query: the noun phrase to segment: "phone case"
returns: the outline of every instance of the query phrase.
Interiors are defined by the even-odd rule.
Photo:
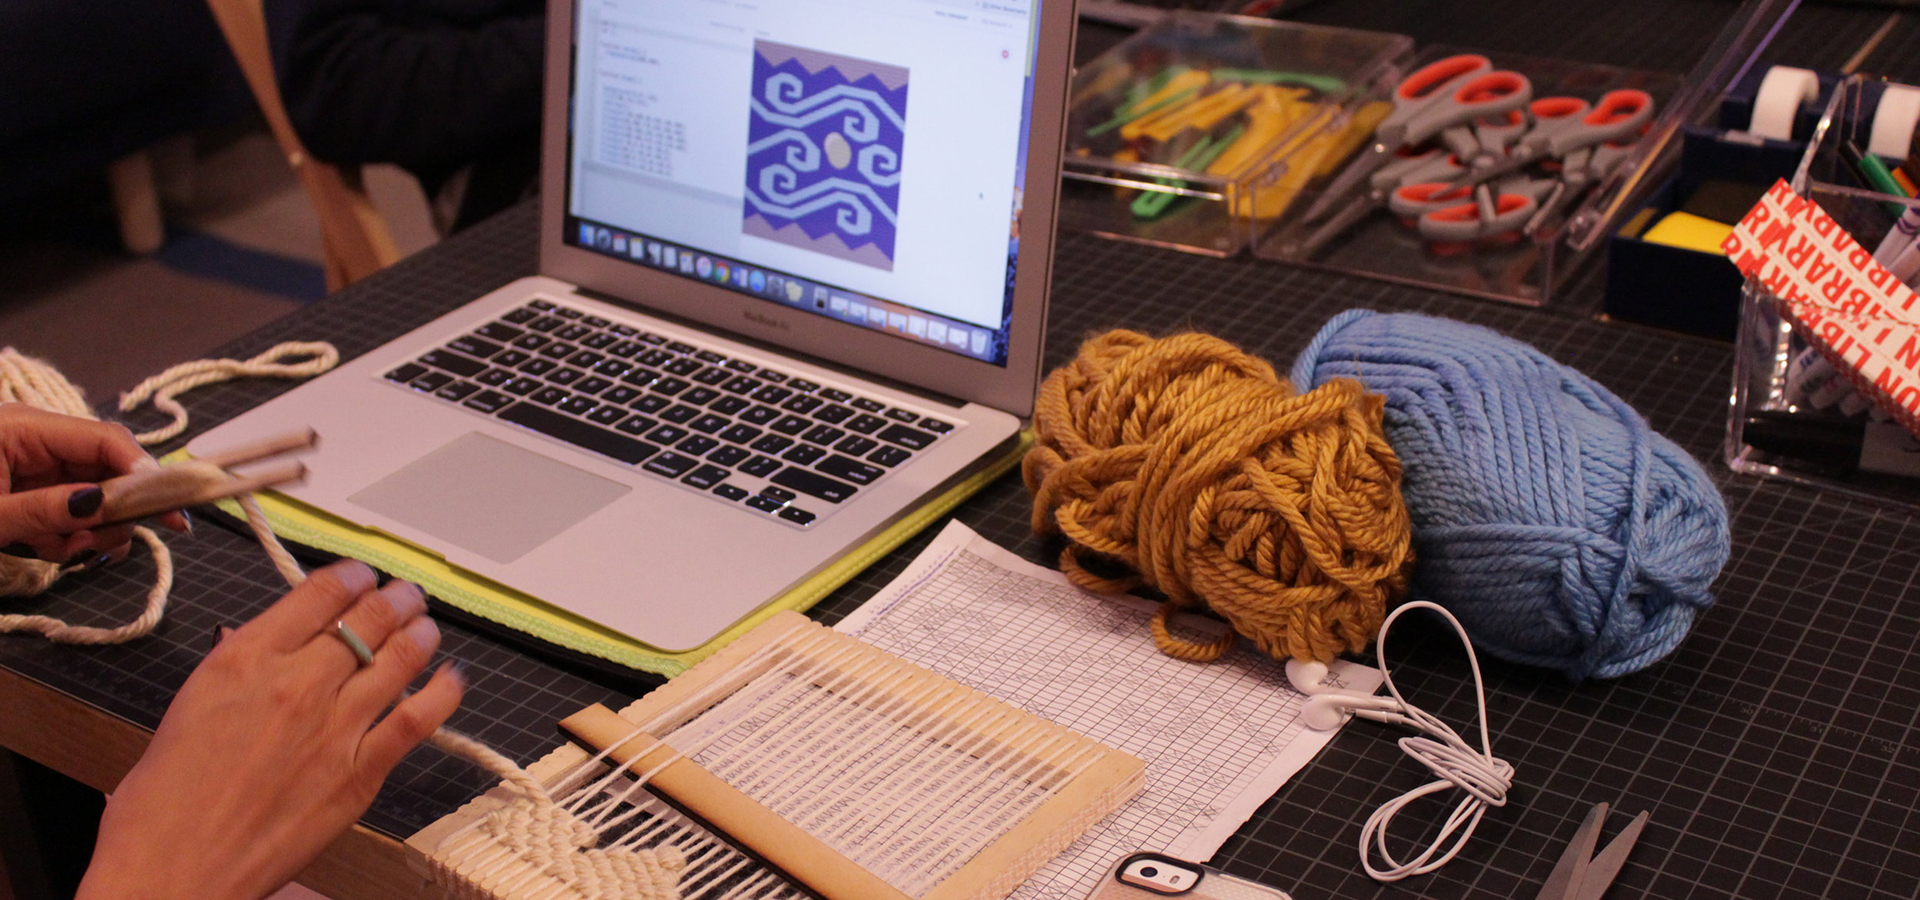
[[[1171,897],[1183,900],[1293,900],[1285,891],[1256,882],[1226,874],[1210,867],[1177,859],[1157,853],[1143,852],[1129,855],[1115,864],[1092,891],[1086,900],[1166,900]],[[1184,888],[1168,890],[1153,889],[1122,881],[1122,875],[1129,865],[1140,862],[1156,862],[1198,873],[1198,878]]]

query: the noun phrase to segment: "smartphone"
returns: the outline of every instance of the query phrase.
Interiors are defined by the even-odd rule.
[[[1292,900],[1286,892],[1252,881],[1228,875],[1206,866],[1179,860],[1158,853],[1140,852],[1128,856],[1119,861],[1094,889],[1087,900],[1159,900],[1166,897],[1180,897],[1189,900]]]

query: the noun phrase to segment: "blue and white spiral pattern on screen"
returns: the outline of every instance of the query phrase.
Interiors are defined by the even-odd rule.
[[[887,271],[893,270],[907,105],[908,72],[907,68],[764,41],[755,41],[742,232]]]

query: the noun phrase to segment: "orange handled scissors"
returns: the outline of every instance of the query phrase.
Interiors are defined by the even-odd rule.
[[[1485,156],[1469,161],[1469,173],[1460,182],[1471,183],[1500,177],[1543,159],[1564,157],[1576,151],[1637,136],[1652,118],[1655,104],[1650,94],[1639,90],[1624,89],[1607,92],[1594,106],[1574,97],[1548,97],[1533,102],[1529,107],[1535,123],[1503,161],[1491,161]]]
[[[1393,159],[1369,178],[1372,192],[1387,192],[1404,185],[1432,181],[1448,181],[1467,171],[1457,157],[1439,146],[1430,146],[1421,153],[1404,148],[1396,153]]]
[[[1391,146],[1415,146],[1450,128],[1467,125],[1482,117],[1493,117],[1525,106],[1531,98],[1531,81],[1517,72],[1493,70],[1490,60],[1480,55],[1466,54],[1445,58],[1417,71],[1401,82],[1393,94],[1394,109],[1376,129],[1375,143]]]
[[[1499,185],[1483,202],[1474,197],[1475,189],[1469,186],[1440,183],[1406,186],[1395,193],[1395,200],[1402,200],[1401,208],[1417,213],[1415,227],[1421,236],[1433,241],[1468,242],[1504,234],[1520,232],[1539,209],[1540,196],[1550,191],[1558,182],[1519,179]]]
[[[1377,126],[1371,146],[1326,187],[1302,218],[1312,222],[1366,181],[1372,173],[1388,163],[1399,149],[1413,147],[1454,128],[1465,127],[1484,117],[1496,117],[1525,106],[1532,96],[1532,84],[1523,74],[1494,70],[1487,56],[1463,54],[1442,59],[1419,69],[1400,82],[1392,92],[1393,111]],[[1385,195],[1377,189],[1369,200],[1376,205]]]

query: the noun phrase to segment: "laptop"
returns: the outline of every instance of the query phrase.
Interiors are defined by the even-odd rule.
[[[1075,14],[1068,0],[784,0],[597,0],[549,4],[539,275],[506,285],[206,433],[188,447],[198,453],[305,426],[320,433],[307,481],[284,492],[296,501],[399,538],[466,570],[667,652],[695,649],[1013,449],[1038,387]]]

